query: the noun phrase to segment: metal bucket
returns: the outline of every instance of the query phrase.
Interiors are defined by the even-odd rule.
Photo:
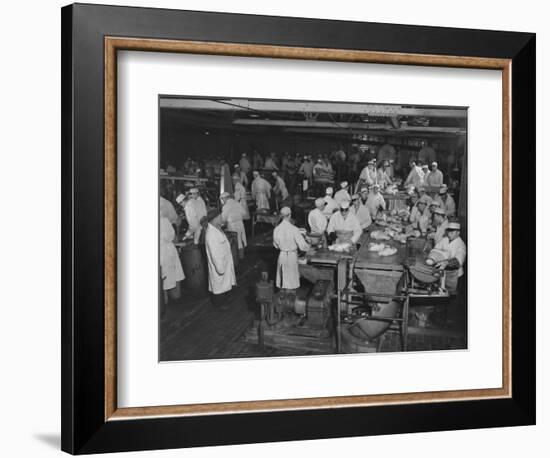
[[[205,256],[203,253],[204,245],[196,245],[191,243],[188,245],[180,247],[179,252],[181,262],[185,277],[184,284],[186,289],[195,294],[207,294],[207,269],[205,260]]]

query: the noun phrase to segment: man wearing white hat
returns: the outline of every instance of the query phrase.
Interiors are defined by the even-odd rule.
[[[338,204],[336,202],[333,197],[333,188],[331,187],[327,187],[326,190],[326,194],[324,198],[323,198],[326,204],[324,208],[323,212],[327,219],[329,219],[332,215],[338,208]]]
[[[448,255],[448,259],[440,262],[435,266],[448,271],[446,277],[446,286],[451,290],[460,290],[459,282],[464,273],[463,268],[466,257],[466,246],[460,236],[461,224],[453,221],[447,223],[446,231],[446,235],[435,245],[435,249],[446,251]]]
[[[424,177],[424,181],[427,186],[436,187],[440,187],[443,183],[443,176],[442,172],[438,169],[438,165],[435,161],[431,163],[431,168],[427,175]]]
[[[351,201],[351,197],[348,191],[348,183],[347,181],[343,181],[340,185],[341,189],[336,192],[334,196],[334,199],[339,207],[342,203],[345,199],[349,202]]]
[[[426,195],[426,189],[424,185],[422,185],[417,188],[419,198],[425,197],[424,198],[426,199],[428,207],[431,204],[433,200],[427,193]]]
[[[428,234],[428,238],[434,240],[434,244],[438,244],[446,235],[446,230],[448,226],[448,222],[445,210],[438,206],[433,210],[433,225],[435,232]]]
[[[350,210],[350,200],[343,200],[340,206],[340,210],[333,214],[330,219],[327,228],[327,234],[332,235],[339,231],[346,232],[352,232],[350,242],[354,244],[358,241],[362,233],[362,229],[356,216]]]
[[[307,180],[310,185],[312,183],[313,171],[313,166],[314,166],[309,156],[304,156],[304,160],[300,166],[298,170],[298,174],[303,176],[304,179],[308,179]]]
[[[205,216],[202,220],[202,224],[206,224],[205,237],[205,245],[207,257],[209,290],[213,295],[212,299],[215,306],[223,306],[225,293],[229,292],[236,283],[236,279],[233,258],[229,241],[221,229],[222,219],[219,214],[213,213],[209,223]]]
[[[366,205],[370,212],[372,219],[375,219],[378,214],[379,210],[386,210],[386,205],[385,201],[383,197],[379,192],[380,186],[376,183],[370,187],[371,191],[369,195],[367,200]]]
[[[324,198],[320,197],[315,200],[315,208],[309,212],[308,217],[308,222],[312,233],[317,234],[324,234],[327,226],[327,220],[326,216],[323,212],[326,205],[326,202]]]
[[[281,223],[274,229],[273,236],[273,244],[280,252],[277,263],[276,276],[276,286],[281,289],[290,290],[295,290],[300,286],[298,264],[298,250],[307,251],[311,246],[306,242],[299,229],[290,222],[291,210],[289,207],[283,207],[280,212],[282,219]]]
[[[415,207],[418,210],[415,212],[411,211],[410,221],[414,228],[418,228],[423,236],[426,234],[430,225],[431,215],[427,207],[428,201],[426,197],[422,197],[417,200]]]
[[[453,198],[448,194],[448,189],[446,185],[442,185],[437,196],[434,199],[439,205],[442,208],[446,211],[447,217],[453,217],[456,212],[456,205]]]
[[[265,209],[269,210],[270,206],[269,203],[269,199],[271,195],[271,191],[272,189],[271,185],[268,181],[261,177],[258,171],[254,171],[253,176],[254,178],[251,185],[251,190],[252,196],[255,200],[256,204],[256,211]]]
[[[190,191],[190,196],[186,203],[184,203],[184,196],[180,194],[177,199],[177,202],[181,205],[185,204],[184,210],[188,226],[188,230],[184,237],[193,237],[194,243],[197,244],[199,243],[202,227],[200,223],[201,220],[207,213],[205,202],[199,194],[198,188],[192,188]]]
[[[238,251],[238,255],[240,259],[244,259],[244,249],[247,245],[245,229],[243,221],[244,213],[243,208],[229,193],[225,192],[221,194],[220,199],[222,206],[222,211],[221,215],[223,223],[227,225],[227,230],[237,233]]]

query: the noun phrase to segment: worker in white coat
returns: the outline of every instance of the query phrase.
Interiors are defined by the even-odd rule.
[[[220,199],[222,206],[222,211],[221,215],[223,224],[227,225],[227,230],[237,233],[238,251],[239,259],[244,259],[244,249],[247,245],[245,229],[243,221],[244,211],[241,205],[228,193],[222,193]]]
[[[424,182],[426,186],[439,187],[443,185],[443,173],[438,169],[438,165],[435,161],[431,163],[431,167],[429,172],[424,178]]]
[[[456,210],[456,205],[453,198],[448,194],[448,189],[446,185],[443,185],[439,190],[438,195],[433,199],[438,203],[441,208],[445,209],[447,217],[451,217],[455,216]]]
[[[261,210],[270,210],[269,199],[271,195],[272,186],[268,181],[261,177],[258,171],[254,171],[253,176],[254,178],[251,185],[251,191],[252,195],[255,200],[256,204],[256,211]]]
[[[369,160],[367,164],[361,172],[359,177],[358,188],[362,187],[364,185],[371,186],[377,182],[378,177],[374,163],[375,164],[374,160]]]
[[[283,207],[280,212],[282,219],[281,223],[274,229],[273,236],[273,244],[280,252],[277,263],[276,278],[276,286],[281,289],[290,290],[295,290],[300,286],[298,266],[298,250],[307,251],[310,247],[302,235],[299,229],[290,222],[291,210],[289,207]]]
[[[327,219],[331,219],[330,218],[334,212],[338,210],[339,206],[333,197],[333,188],[331,187],[327,187],[326,190],[326,194],[324,198],[323,198],[326,204],[323,211]]]
[[[215,214],[209,223],[206,217],[201,221],[206,224],[205,235],[205,244],[208,268],[208,280],[209,290],[212,294],[212,301],[215,306],[220,306],[224,304],[226,300],[226,295],[236,284],[236,279],[233,258],[229,241],[221,229],[222,220],[220,215]]]
[[[446,270],[446,285],[449,290],[460,293],[461,285],[458,284],[464,274],[463,268],[466,257],[466,246],[460,235],[461,226],[459,222],[448,222],[446,229],[446,236],[441,239],[435,246],[435,248],[447,252],[448,258],[436,264],[436,267]]]
[[[370,187],[370,192],[366,202],[366,205],[369,210],[371,214],[372,219],[375,219],[380,211],[386,209],[386,205],[385,201],[383,197],[379,192],[380,186],[376,183]]]
[[[339,207],[341,204],[344,200],[351,201],[351,196],[348,191],[349,186],[347,181],[343,181],[340,185],[341,189],[336,192],[334,196],[334,199]]]
[[[240,177],[237,175],[233,175],[232,179],[233,181],[234,193],[234,197],[236,201],[240,204],[243,209],[243,220],[249,220],[250,216],[247,199],[246,191],[244,186],[242,185]]]
[[[327,232],[332,240],[338,235],[337,232],[350,232],[351,234],[349,241],[354,244],[357,243],[362,234],[362,230],[358,220],[354,213],[350,209],[350,201],[344,200],[340,206],[340,211],[333,214],[329,221],[327,228]],[[339,241],[348,241],[340,239]]]
[[[411,169],[406,179],[404,184],[405,186],[412,185],[417,188],[424,184],[424,174],[422,171],[421,167],[417,166],[414,160],[411,164]]]
[[[159,236],[160,242],[159,251],[162,285],[165,303],[168,303],[168,291],[176,290],[175,298],[179,298],[179,282],[185,279],[185,277],[177,250],[174,244],[175,232],[171,223],[166,217],[162,216],[160,218]]]
[[[198,188],[192,188],[190,191],[190,198],[185,202],[184,197],[181,193],[176,200],[180,205],[184,206],[185,215],[188,225],[188,229],[185,235],[186,238],[192,237],[195,244],[199,243],[202,227],[200,223],[201,219],[207,214],[205,202],[200,196]]]
[[[369,193],[368,188],[365,186],[361,188],[361,192],[359,196],[359,201],[358,201],[355,214],[358,220],[360,225],[363,230],[367,229],[372,223],[372,217],[368,207],[366,206],[367,202]]]
[[[323,212],[326,205],[325,199],[321,197],[315,200],[315,208],[309,212],[308,217],[308,222],[312,233],[317,234],[324,234],[328,223],[326,216]]]

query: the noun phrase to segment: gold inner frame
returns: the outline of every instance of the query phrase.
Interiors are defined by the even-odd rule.
[[[188,41],[111,37],[105,37],[104,123],[104,168],[105,264],[104,269],[105,309],[105,384],[104,409],[106,421],[134,419],[155,416],[180,416],[253,412],[264,411],[313,409],[447,401],[474,400],[512,397],[511,378],[511,172],[511,59],[392,53],[352,50],[330,49]],[[501,388],[424,392],[396,394],[346,396],[198,404],[117,408],[117,368],[116,259],[117,233],[116,219],[117,191],[116,121],[117,99],[117,50],[254,57],[389,64],[435,66],[500,70],[502,74],[502,176],[503,224],[502,308],[503,316],[502,339],[502,376],[503,384]]]

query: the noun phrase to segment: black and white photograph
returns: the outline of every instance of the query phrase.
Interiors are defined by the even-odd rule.
[[[167,361],[388,352],[461,350],[468,348],[467,257],[467,142],[468,111],[465,107],[159,95],[159,182],[160,204],[159,235],[159,361]]]

